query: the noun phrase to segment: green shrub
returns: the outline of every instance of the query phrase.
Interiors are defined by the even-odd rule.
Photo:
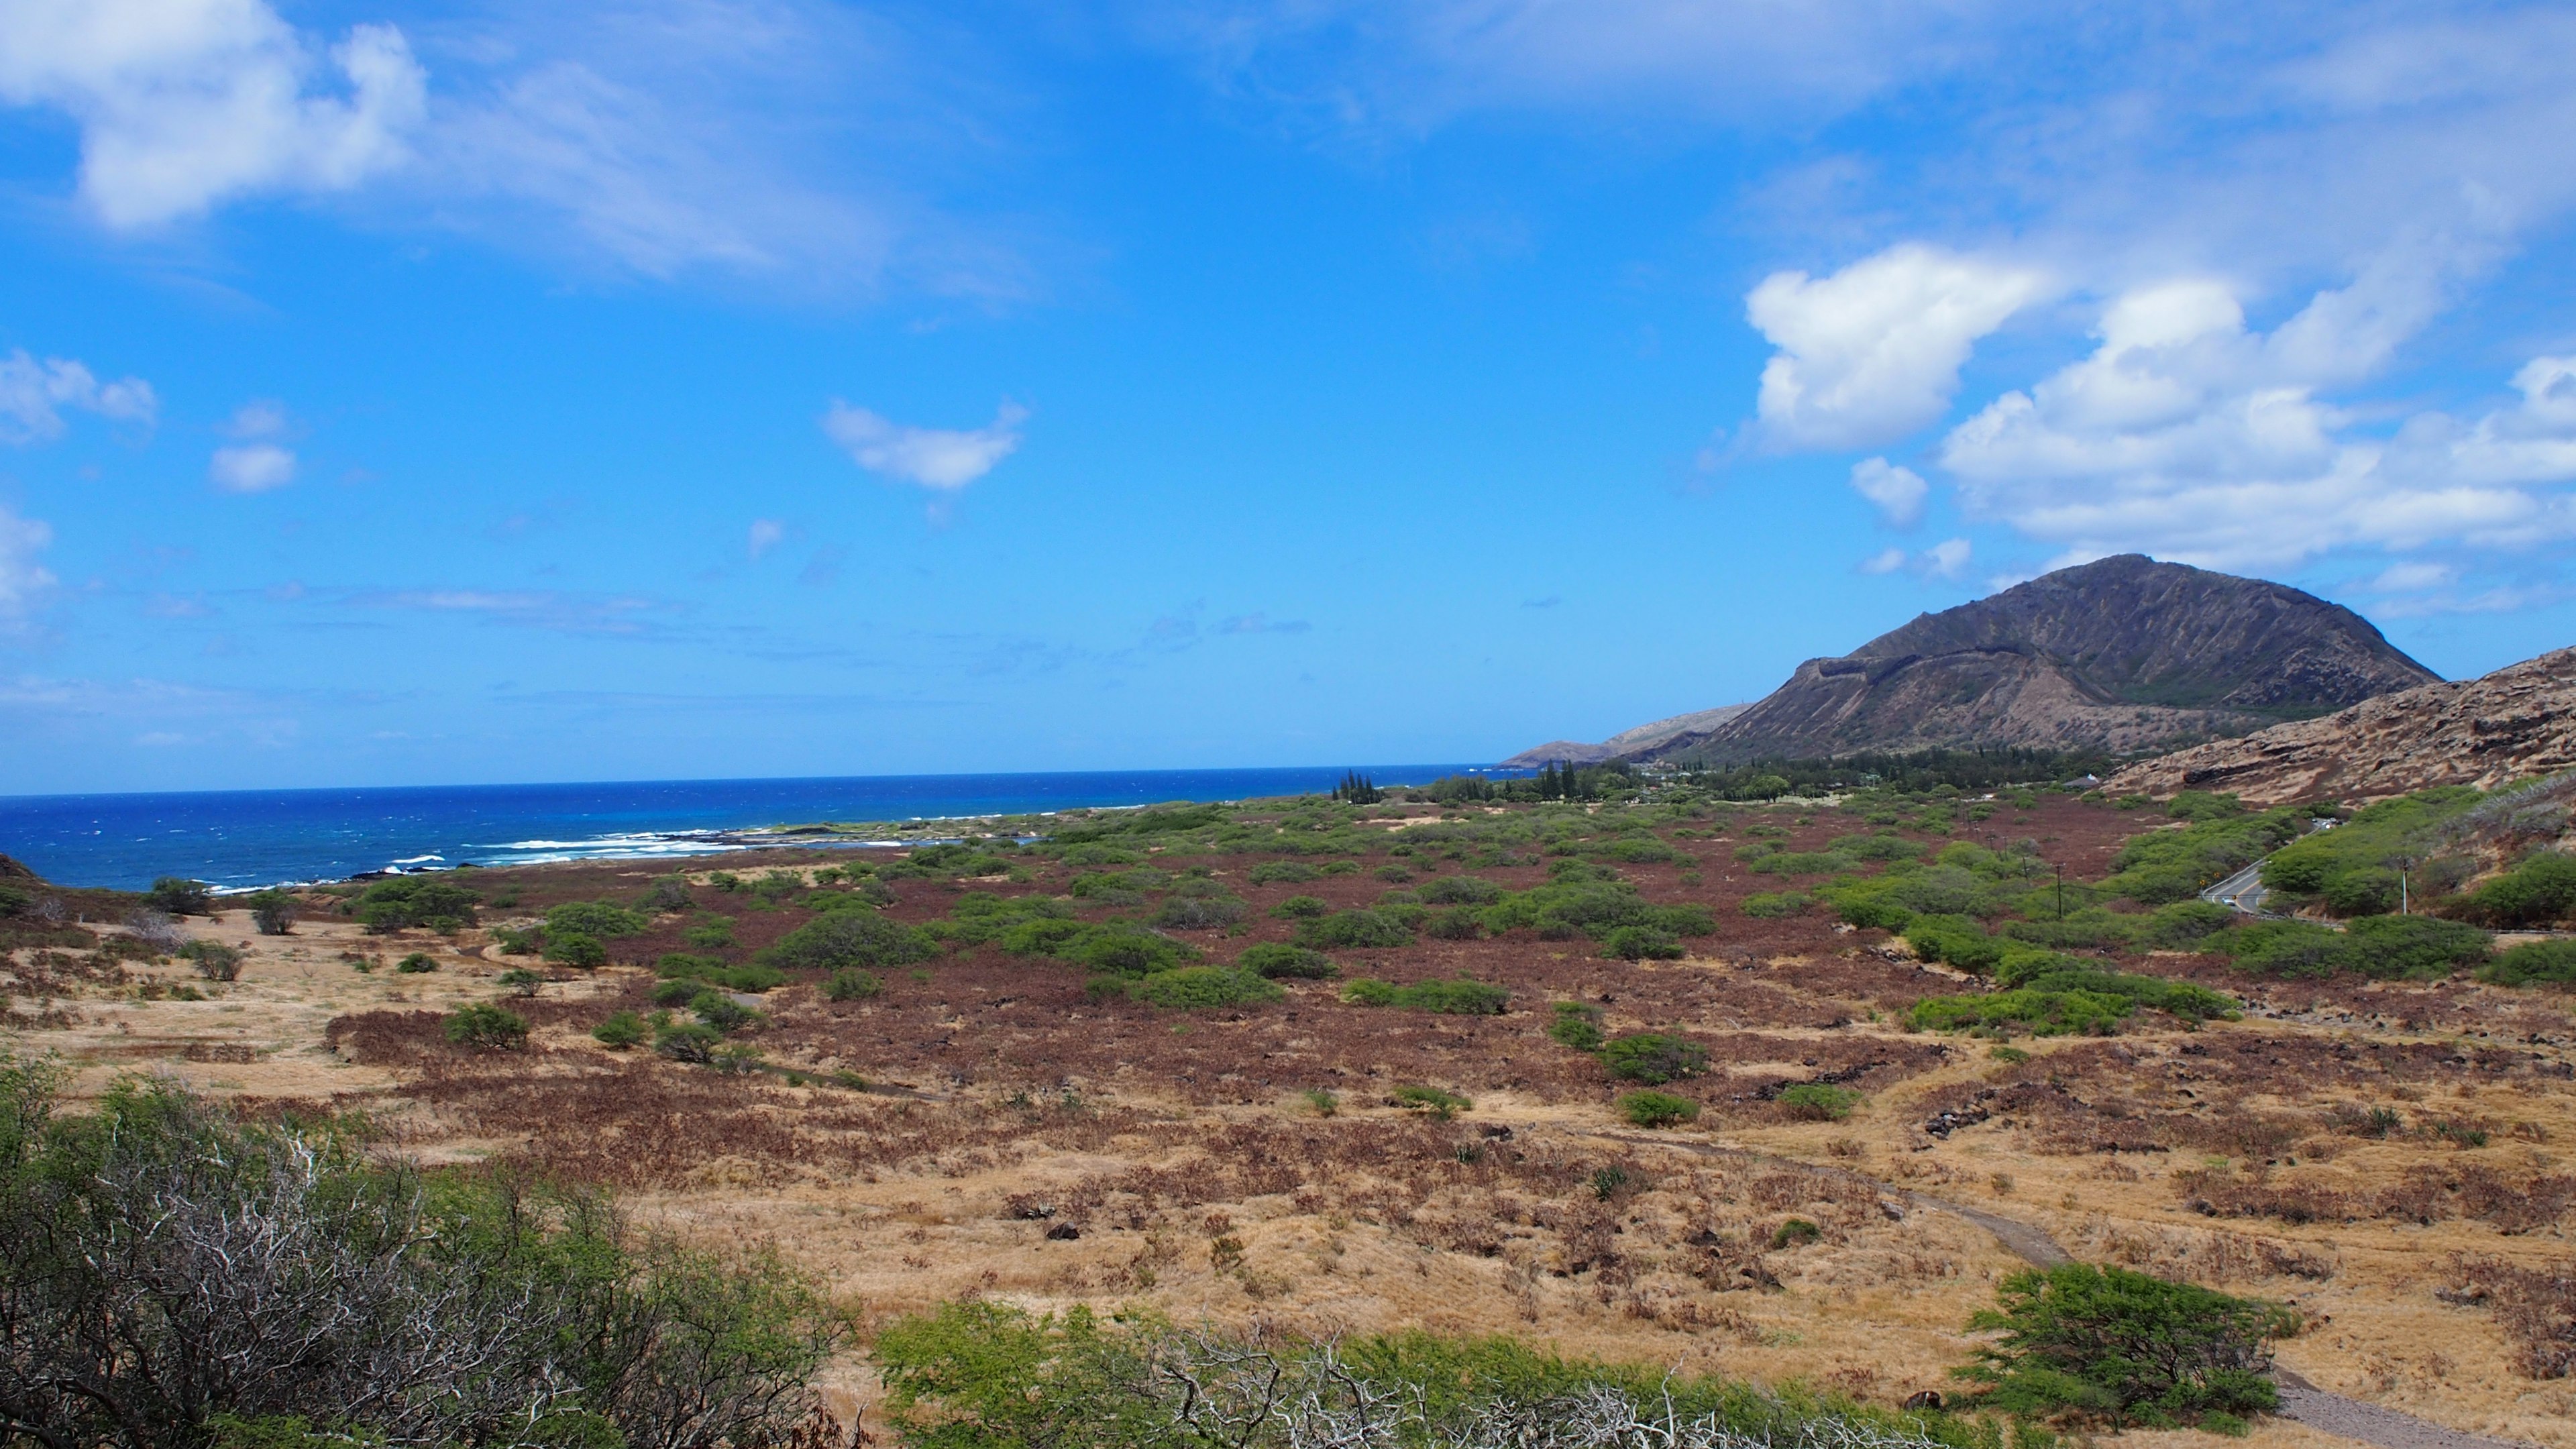
[[[243,903],[249,911],[256,931],[260,934],[275,936],[292,933],[297,900],[285,890],[271,889],[257,892],[244,898]]]
[[[1089,926],[1057,953],[1096,972],[1135,977],[1183,967],[1199,960],[1199,951],[1150,930],[1118,921]]]
[[[2576,856],[2556,851],[2536,852],[2505,874],[2479,888],[2464,905],[2471,918],[2500,928],[2516,929],[2540,926],[2576,916]]]
[[[1686,1038],[1666,1033],[1634,1033],[1610,1039],[1599,1048],[1599,1057],[1614,1077],[1657,1085],[1704,1072],[1709,1058],[1705,1050]]]
[[[1317,879],[1320,873],[1312,866],[1296,861],[1270,861],[1255,865],[1248,874],[1249,881],[1256,885],[1279,883],[1301,883]]]
[[[633,1011],[622,1010],[613,1013],[593,1027],[590,1034],[598,1041],[613,1050],[626,1050],[642,1042],[645,1038],[647,1029],[643,1018]]]
[[[1606,959],[1634,960],[1651,959],[1681,959],[1685,953],[1680,941],[1669,933],[1651,926],[1615,926],[1603,939],[1601,956]]]
[[[1861,1094],[1853,1089],[1829,1083],[1804,1083],[1783,1087],[1774,1100],[1793,1115],[1804,1120],[1838,1121],[1846,1119],[1862,1099]]]
[[[672,1022],[657,1029],[654,1041],[654,1050],[665,1058],[692,1064],[710,1064],[716,1052],[724,1043],[724,1034],[716,1028],[697,1022]]]
[[[460,1008],[443,1019],[442,1029],[449,1042],[484,1049],[513,1049],[524,1045],[529,1028],[525,1020],[507,1009],[486,1003],[473,1003]]]
[[[2576,985],[2576,940],[2547,940],[2518,944],[2501,953],[2478,971],[2480,979],[2506,986],[2542,984],[2565,986]]]
[[[173,916],[210,915],[214,913],[212,887],[205,882],[177,877],[166,876],[156,879],[144,894],[145,903],[153,909]]]
[[[1319,918],[1329,915],[1332,909],[1329,903],[1316,896],[1300,894],[1288,897],[1272,907],[1270,913],[1274,917],[1283,919],[1306,920]]]
[[[1153,918],[1153,924],[1162,928],[1200,930],[1225,928],[1243,919],[1246,910],[1244,901],[1229,895],[1207,896],[1187,896],[1175,895],[1165,900]]]
[[[1553,1005],[1554,1018],[1546,1029],[1548,1036],[1562,1045],[1583,1052],[1597,1051],[1605,1040],[1601,1025],[1602,1014],[1598,1008],[1578,1002],[1558,1002]]]
[[[507,970],[499,974],[496,983],[512,990],[514,994],[523,997],[534,997],[547,978],[537,971],[521,967]]]
[[[544,936],[541,927],[521,929],[496,927],[492,932],[494,946],[501,955],[523,955],[540,953]]]
[[[2268,1375],[2270,1341],[2298,1332],[2299,1317],[2284,1305],[2240,1298],[2115,1267],[2072,1263],[2014,1274],[1998,1288],[1998,1306],[1972,1315],[1968,1329],[2000,1336],[1955,1375],[1979,1385],[1974,1405],[2013,1415],[2164,1427],[2202,1423],[2214,1413],[2234,1418],[2278,1409],[2278,1395]]]
[[[1989,936],[1973,921],[1961,916],[1919,915],[1912,918],[1903,929],[1904,940],[1924,960],[1944,962],[1976,975],[1991,974],[2004,958],[2006,944]]]
[[[870,912],[842,911],[819,916],[781,938],[776,944],[760,954],[760,960],[780,969],[828,972],[845,968],[881,969],[930,959],[938,953],[937,942],[921,928],[900,924]]]
[[[1296,944],[1319,950],[1385,948],[1407,946],[1413,943],[1413,932],[1397,920],[1378,910],[1344,910],[1330,915],[1300,921],[1294,933]]]
[[[1452,1119],[1459,1112],[1473,1109],[1472,1100],[1460,1094],[1434,1087],[1415,1085],[1397,1086],[1390,1094],[1390,1104],[1444,1121]]]
[[[1269,979],[1328,979],[1338,974],[1339,969],[1329,958],[1314,950],[1284,943],[1264,942],[1247,947],[1234,960],[1233,967]]]
[[[1482,914],[1474,907],[1461,906],[1440,912],[1427,920],[1422,927],[1423,932],[1435,939],[1448,940],[1473,940],[1484,936],[1486,928]]]
[[[1424,903],[1435,905],[1487,905],[1499,900],[1504,893],[1502,887],[1491,881],[1471,875],[1453,875],[1436,880],[1423,887],[1420,896]]]
[[[424,952],[413,952],[401,958],[396,965],[397,972],[407,974],[422,974],[434,972],[438,969],[436,961]]]
[[[823,994],[828,1001],[841,1002],[866,999],[879,995],[883,988],[882,980],[876,974],[854,967],[844,967],[832,973],[823,985]]]
[[[1161,971],[1130,982],[1125,989],[1131,998],[1156,1007],[1179,1009],[1215,1008],[1275,1002],[1284,998],[1283,989],[1258,975],[1226,967],[1201,965]]]
[[[2492,950],[2492,935],[2467,923],[2419,915],[2356,917],[2342,933],[2295,921],[2262,921],[2240,928],[2225,945],[2240,969],[2275,977],[2327,976],[2346,971],[2379,979],[2435,979],[2485,964]]]
[[[1343,1000],[1355,1004],[1420,1010],[1437,1014],[1498,1015],[1505,1010],[1510,996],[1507,989],[1463,978],[1452,980],[1435,978],[1404,985],[1362,977],[1350,983],[1343,992]]]
[[[732,946],[736,943],[733,921],[728,917],[719,916],[692,925],[683,932],[683,940],[693,948],[702,951],[717,950]]]
[[[1760,919],[1780,919],[1801,915],[1814,904],[1813,898],[1801,892],[1790,891],[1749,894],[1740,901],[1739,908],[1744,915]]]
[[[550,908],[544,920],[550,937],[560,933],[579,933],[600,941],[640,933],[650,926],[649,918],[639,912],[607,902],[569,902]]]
[[[229,982],[237,979],[245,956],[240,949],[213,940],[190,940],[179,947],[176,956],[190,962],[200,976],[212,981]]]
[[[596,938],[584,932],[550,929],[544,937],[543,955],[544,959],[581,969],[594,969],[608,963],[607,948]]]
[[[683,912],[692,909],[694,903],[690,883],[684,875],[657,876],[639,902],[639,909],[649,913],[661,914]]]
[[[423,928],[449,933],[475,924],[475,908],[480,898],[475,891],[431,876],[403,876],[371,883],[353,902],[354,913],[371,933],[382,934],[406,928]]]
[[[2040,1036],[2087,1034],[2104,1035],[2115,1033],[2121,1020],[2134,1012],[2135,1003],[2126,997],[2089,992],[2018,989],[1984,994],[1929,998],[1914,1005],[1907,1019],[1918,1030],[1945,1031],[1977,1029],[2008,1035],[2017,1030]]]
[[[651,990],[650,999],[656,1006],[684,1006],[706,988],[704,981],[694,977],[684,977],[660,982]]]
[[[762,1020],[760,1013],[746,1007],[721,991],[705,990],[690,998],[688,1006],[701,1023],[726,1034],[752,1025]]]
[[[1791,1248],[1818,1240],[1822,1235],[1822,1228],[1817,1224],[1804,1218],[1792,1217],[1783,1221],[1768,1238],[1768,1246],[1775,1251]]]
[[[1650,1090],[1643,1090],[1622,1095],[1618,1100],[1618,1110],[1627,1121],[1639,1127],[1660,1128],[1694,1120],[1701,1114],[1698,1102],[1672,1094]]]

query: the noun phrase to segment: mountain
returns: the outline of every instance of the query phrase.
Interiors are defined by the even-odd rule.
[[[2105,783],[2106,793],[2169,796],[2183,788],[2227,791],[2264,806],[2309,798],[2364,802],[2438,785],[2469,784],[2487,790],[2519,778],[2576,768],[2576,647],[2552,652],[2469,681],[2431,684],[2376,697],[2329,716],[2276,726],[2242,738],[2216,741],[2125,768]]]
[[[1976,602],[1916,619],[1840,658],[1808,660],[1780,689],[1725,723],[1629,753],[1632,759],[1721,767],[1761,758],[1817,758],[1861,752],[2011,745],[2055,749],[2094,747],[2123,753],[2328,713],[2386,693],[2440,681],[2352,611],[2289,587],[2126,554],[2054,572]]]
[[[1670,717],[1624,731],[1596,744],[1557,740],[1531,748],[1502,761],[1501,768],[1538,769],[1550,763],[1592,765],[1651,748],[1687,733],[1706,733],[1751,708],[1750,704],[1735,704]]]

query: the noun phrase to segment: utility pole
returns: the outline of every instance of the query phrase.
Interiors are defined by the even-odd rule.
[[[2066,918],[2063,897],[2063,866],[2060,862],[2054,866],[2056,884],[2055,889],[2057,917],[2061,923]]]

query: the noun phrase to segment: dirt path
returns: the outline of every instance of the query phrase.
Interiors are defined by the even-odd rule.
[[[2319,1389],[2291,1370],[2275,1366],[2282,1416],[2322,1432],[2389,1449],[2534,1449],[2528,1445],[2460,1431],[2386,1407]],[[1992,1234],[2009,1252],[2038,1267],[2054,1267],[2074,1260],[2046,1231],[2027,1223],[1887,1184],[1857,1172],[1744,1149],[1678,1139],[1611,1131],[1592,1134],[1636,1145],[1660,1147],[1704,1156],[1762,1160],[1835,1174],[1871,1184],[1883,1193],[1923,1209],[1953,1215]]]

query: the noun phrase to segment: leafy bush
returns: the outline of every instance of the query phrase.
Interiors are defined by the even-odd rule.
[[[1200,953],[1192,947],[1150,930],[1120,921],[1082,927],[1077,935],[1052,953],[1096,972],[1135,978],[1197,963]]]
[[[486,1003],[473,1003],[460,1008],[443,1019],[442,1029],[449,1042],[484,1049],[513,1049],[524,1045],[529,1028],[525,1020],[507,1009]]]
[[[2088,1034],[2105,1036],[2117,1031],[2120,1020],[2133,1013],[2136,1003],[2125,997],[2092,992],[2019,989],[1984,994],[1937,997],[1918,1002],[1908,1014],[1908,1022],[1919,1030],[1946,1031],[1976,1029],[2007,1035],[2017,1030],[2040,1036]]]
[[[1462,978],[1451,980],[1435,978],[1404,985],[1362,977],[1347,985],[1342,999],[1353,1004],[1421,1010],[1437,1014],[1500,1015],[1506,1008],[1510,993],[1504,988]]]
[[[1632,925],[1612,928],[1603,939],[1601,956],[1606,959],[1634,960],[1651,959],[1681,959],[1685,953],[1680,941],[1668,932],[1653,927]]]
[[[1423,923],[1422,931],[1435,939],[1448,940],[1472,940],[1480,938],[1485,934],[1485,925],[1481,913],[1473,907],[1461,906],[1438,913]]]
[[[2541,984],[2564,986],[2576,985],[2576,940],[2547,940],[2523,943],[2507,949],[2477,971],[2480,979],[2506,986]]]
[[[580,969],[595,969],[608,963],[608,953],[601,941],[586,932],[550,929],[545,934],[542,952],[544,959]]]
[[[1862,1099],[1861,1094],[1853,1089],[1829,1083],[1802,1083],[1783,1088],[1774,1099],[1795,1116],[1806,1120],[1838,1121],[1846,1119]]]
[[[726,1034],[755,1024],[762,1019],[760,1013],[745,1006],[726,993],[715,990],[702,990],[688,1000],[688,1006],[702,1024]]]
[[[1923,960],[1944,962],[1977,975],[1990,974],[2004,959],[2005,943],[1988,936],[1975,922],[1961,916],[1923,915],[1911,918],[1902,931],[1910,948]]]
[[[1461,1094],[1429,1086],[1407,1085],[1395,1087],[1389,1096],[1391,1105],[1428,1115],[1438,1120],[1451,1120],[1459,1112],[1473,1109],[1472,1100]]]
[[[1413,933],[1400,922],[1377,909],[1343,911],[1321,917],[1301,921],[1293,934],[1297,944],[1320,950],[1402,947],[1413,943]]]
[[[2165,1427],[2276,1410],[2279,1398],[2268,1375],[2270,1341],[2298,1332],[2298,1315],[2280,1304],[2245,1299],[2114,1267],[2074,1263],[2013,1274],[1998,1289],[1998,1306],[1972,1315],[1969,1330],[2001,1335],[1954,1375],[1980,1385],[1974,1403],[2009,1414]]]
[[[1265,942],[1249,946],[1235,958],[1233,965],[1237,970],[1247,971],[1266,979],[1328,979],[1338,974],[1339,967],[1320,952],[1290,944]]]
[[[694,978],[681,978],[660,982],[652,990],[649,997],[655,1005],[665,1007],[685,1005],[705,988],[704,982]]]
[[[201,977],[212,981],[229,982],[237,979],[245,955],[240,949],[212,940],[190,940],[180,947],[176,953],[179,958],[190,962]]]
[[[828,1001],[841,1002],[866,999],[879,995],[884,987],[882,981],[876,974],[854,967],[846,967],[833,972],[823,985],[823,994]]]
[[[622,1010],[614,1013],[592,1028],[591,1036],[613,1050],[626,1050],[642,1042],[646,1034],[646,1027],[642,1018],[634,1012]]]
[[[2237,870],[2289,844],[2306,829],[2306,815],[2295,810],[2278,810],[2261,815],[2231,815],[2200,820],[2181,830],[2147,831],[2131,839],[2112,863],[2113,875],[2103,883],[2107,890],[2151,906],[2188,899]]]
[[[639,912],[607,902],[568,902],[554,907],[546,913],[545,924],[550,938],[560,933],[579,933],[600,941],[639,933],[649,928],[649,919]]]
[[[1428,905],[1487,905],[1499,900],[1505,892],[1494,882],[1471,875],[1452,875],[1433,881],[1422,888],[1419,898]]]
[[[214,913],[212,887],[204,882],[185,878],[166,876],[156,879],[144,894],[145,903],[152,908],[173,916],[210,915]]]
[[[1695,1120],[1702,1110],[1697,1102],[1672,1094],[1650,1090],[1643,1090],[1622,1095],[1618,1100],[1618,1110],[1627,1121],[1639,1127],[1658,1128]]]
[[[1560,1044],[1579,1051],[1590,1052],[1598,1050],[1605,1040],[1601,1027],[1602,1014],[1598,1008],[1577,1002],[1558,1002],[1553,1005],[1554,1018],[1546,1029],[1547,1035]]]
[[[2484,885],[2463,904],[2470,918],[2501,928],[2514,929],[2541,926],[2576,916],[2576,857],[2557,851],[2534,852],[2506,874]]]
[[[886,968],[927,960],[938,954],[935,939],[919,928],[900,924],[870,912],[844,911],[819,916],[788,934],[759,956],[761,961],[786,970],[834,971],[844,968]]]
[[[700,950],[716,950],[735,945],[734,923],[730,917],[717,916],[692,925],[683,932],[683,940],[693,948]]]
[[[396,972],[406,974],[423,974],[435,972],[438,968],[435,959],[423,952],[412,952],[401,958],[396,965]]]
[[[449,933],[475,924],[475,908],[480,898],[475,891],[432,876],[402,876],[374,882],[353,901],[354,913],[371,933],[383,934],[406,928],[423,928]]]
[[[537,1187],[525,1176],[460,1167],[431,1176],[376,1150],[355,1122],[264,1121],[219,1110],[173,1082],[120,1082],[89,1112],[54,1111],[50,1074],[0,1057],[0,1352],[12,1434],[31,1444],[231,1446],[485,1445],[582,1446],[827,1442],[799,1421],[821,1406],[807,1383],[846,1338],[845,1324],[809,1282],[770,1257],[722,1257],[633,1232],[604,1195]],[[331,1433],[301,1436],[297,1419]]]
[[[1661,1033],[1634,1033],[1610,1039],[1599,1048],[1600,1059],[1614,1077],[1658,1085],[1705,1071],[1709,1057],[1703,1048],[1683,1037]]]
[[[285,890],[271,889],[257,892],[245,897],[243,902],[249,911],[256,931],[263,935],[285,935],[292,931],[296,905],[294,896]]]
[[[1759,919],[1781,919],[1803,914],[1814,904],[1813,898],[1801,892],[1779,892],[1755,893],[1746,896],[1739,902],[1739,909],[1745,915]]]
[[[1152,920],[1156,926],[1173,929],[1217,929],[1232,925],[1242,919],[1245,913],[1245,902],[1233,896],[1175,896],[1165,900]]]
[[[700,1022],[675,1022],[660,1027],[655,1034],[654,1045],[656,1053],[673,1060],[693,1064],[707,1064],[713,1062],[714,1054],[724,1043],[724,1033]]]
[[[1332,909],[1330,904],[1318,897],[1300,894],[1288,897],[1272,907],[1270,913],[1274,917],[1285,919],[1306,920],[1319,918],[1329,915]]]
[[[522,997],[534,997],[547,978],[537,971],[522,967],[509,969],[499,974],[496,982]]]
[[[1768,1246],[1775,1251],[1798,1246],[1821,1239],[1823,1230],[1818,1224],[1804,1218],[1790,1217],[1782,1222],[1768,1238]]]
[[[664,979],[704,983],[742,992],[764,993],[783,985],[790,979],[786,973],[764,962],[730,965],[717,958],[680,953],[666,953],[658,961],[655,972]]]
[[[1251,883],[1258,885],[1278,883],[1300,883],[1317,879],[1320,873],[1312,866],[1296,861],[1269,861],[1253,866],[1248,877]]]
[[[1201,965],[1161,971],[1130,982],[1126,989],[1132,999],[1154,1006],[1177,1009],[1213,1008],[1275,1002],[1285,997],[1281,988],[1258,975],[1226,967]]]
[[[692,909],[694,903],[690,883],[684,875],[666,875],[655,879],[639,902],[639,909],[649,913],[670,913],[685,912]]]
[[[2262,975],[2282,977],[2327,976],[2347,971],[2380,979],[2439,979],[2459,969],[2484,965],[2492,950],[2492,935],[2466,923],[2419,915],[2359,917],[2349,922],[2345,931],[2339,933],[2302,922],[2266,921],[2246,925],[2221,944],[2234,956],[2237,967]]]

